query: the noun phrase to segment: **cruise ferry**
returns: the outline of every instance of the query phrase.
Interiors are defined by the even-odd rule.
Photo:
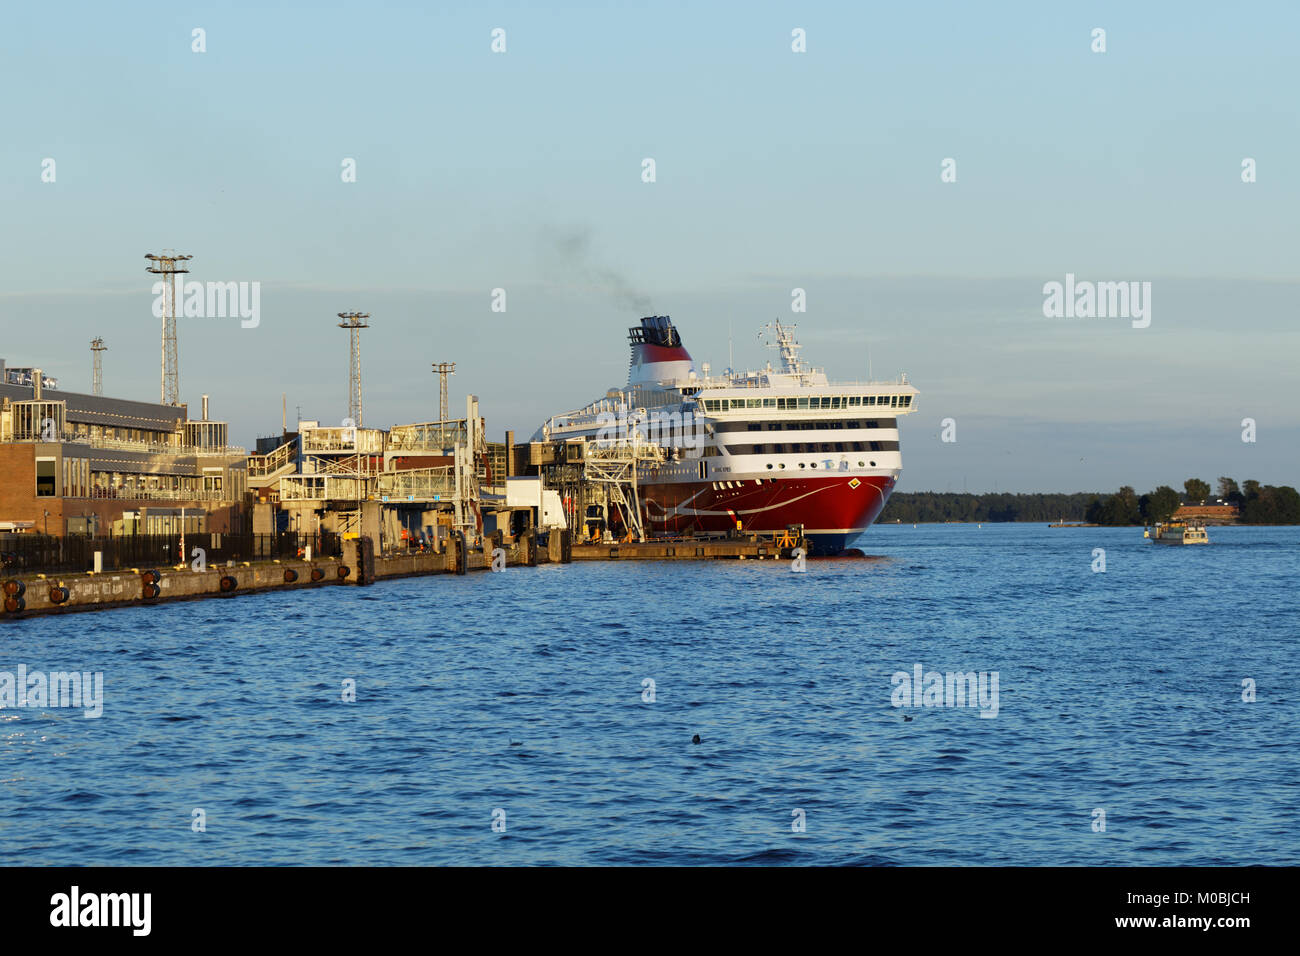
[[[823,370],[802,363],[792,327],[770,322],[770,347],[779,350],[780,367],[712,375],[706,362],[698,372],[669,316],[647,316],[629,331],[631,358],[626,388],[609,390],[603,399],[546,421],[533,439],[551,441],[580,438],[622,441],[634,435],[666,448],[664,458],[638,470],[640,511],[648,534],[661,536],[734,530],[779,533],[800,525],[815,555],[833,555],[848,549],[878,516],[902,474],[898,418],[915,410],[917,391],[902,374],[895,382],[831,383]]]

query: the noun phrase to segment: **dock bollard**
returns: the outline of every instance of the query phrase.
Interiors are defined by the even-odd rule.
[[[566,528],[560,533],[560,563],[567,564],[572,562],[572,534],[571,530]]]
[[[462,530],[455,532],[455,574],[464,576],[467,572],[467,566],[468,548],[465,534]]]
[[[351,583],[360,586],[371,585],[375,579],[375,568],[373,539],[369,536],[361,536],[355,539],[346,540],[343,544],[341,559],[349,569],[347,576],[351,577]],[[340,577],[345,576],[340,572]]]

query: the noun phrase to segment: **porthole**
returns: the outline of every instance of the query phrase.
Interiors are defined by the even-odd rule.
[[[803,463],[800,463],[799,466],[800,469],[803,469],[807,466]]]
[[[785,469],[785,467],[786,467],[784,463],[780,463],[779,465],[779,469]]]
[[[875,461],[871,461],[870,464],[872,467],[876,467],[876,463]]]
[[[815,462],[811,463],[811,468],[815,469],[817,468],[817,464],[818,463]]]
[[[768,470],[772,470],[774,466],[770,463],[769,462],[766,466]]]
[[[858,467],[865,467],[864,462],[860,461],[858,463]]]

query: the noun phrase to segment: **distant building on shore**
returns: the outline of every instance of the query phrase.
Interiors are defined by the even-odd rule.
[[[1240,512],[1236,504],[1218,503],[1210,504],[1182,504],[1172,517],[1173,521],[1193,519],[1211,523],[1232,523],[1238,520]]]

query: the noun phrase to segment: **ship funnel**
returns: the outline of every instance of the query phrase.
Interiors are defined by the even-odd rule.
[[[639,327],[629,328],[629,339],[631,351],[628,385],[683,382],[688,380],[693,371],[692,361],[669,317],[665,315],[642,317]]]

